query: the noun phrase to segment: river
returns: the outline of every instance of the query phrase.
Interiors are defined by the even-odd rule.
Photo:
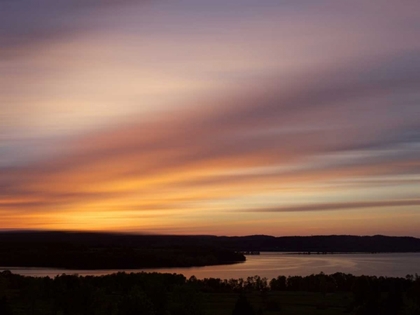
[[[90,275],[99,276],[114,273],[119,271],[132,272],[150,272],[173,273],[183,274],[188,278],[193,275],[200,279],[213,277],[222,279],[237,278],[244,278],[256,275],[270,279],[282,275],[299,275],[303,276],[323,272],[327,274],[331,274],[337,272],[350,273],[356,275],[370,275],[394,277],[404,277],[408,274],[420,273],[420,253],[364,254],[349,254],[307,255],[280,253],[262,252],[261,255],[249,255],[246,262],[237,264],[201,267],[181,268],[144,269],[132,270],[71,270],[48,268],[0,267],[0,270],[8,269],[17,274],[41,277],[45,276],[54,277],[63,273],[67,274]]]

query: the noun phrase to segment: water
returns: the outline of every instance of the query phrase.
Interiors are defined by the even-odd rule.
[[[45,276],[54,277],[63,273],[67,274],[90,275],[98,276],[114,273],[119,271],[132,272],[151,272],[174,273],[182,274],[188,278],[193,275],[200,279],[213,277],[222,279],[237,278],[243,278],[256,275],[270,279],[282,275],[299,275],[303,276],[323,272],[327,274],[338,272],[350,273],[356,275],[370,275],[394,277],[404,277],[408,274],[420,273],[420,253],[380,254],[345,254],[323,255],[306,255],[262,252],[261,255],[254,255],[247,256],[247,261],[239,264],[203,267],[181,268],[144,269],[132,270],[72,270],[45,268],[0,267],[0,270],[8,269],[17,274],[41,277]]]

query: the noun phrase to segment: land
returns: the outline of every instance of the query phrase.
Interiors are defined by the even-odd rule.
[[[97,241],[89,241],[77,234],[72,235],[62,234],[61,237],[53,237],[45,239],[43,234],[39,240],[35,237],[21,237],[21,235],[8,235],[9,237],[0,240],[0,266],[8,267],[46,267],[82,270],[107,269],[126,269],[203,266],[238,263],[246,260],[244,255],[234,251],[212,246],[182,245],[174,245],[162,243],[156,244],[134,244],[122,242],[118,243],[114,239],[109,242],[100,237]]]
[[[257,276],[244,279],[186,279],[183,275],[152,273],[117,273],[100,277],[69,275],[64,274],[53,279],[48,277],[41,278],[25,277],[4,270],[0,275],[0,315],[40,314],[63,315],[89,314],[126,315],[142,314],[147,315],[233,315],[316,314],[395,315],[399,314],[420,315],[420,279],[417,275],[397,278],[362,276],[358,277],[343,273],[287,277],[281,276],[270,280]],[[259,236],[237,237],[144,235],[100,233],[36,232],[10,232],[0,234],[0,266],[11,266],[53,267],[75,269],[116,269],[199,266],[242,262],[246,259],[241,252],[273,251],[334,253],[343,252],[414,252],[420,250],[420,240],[415,238],[376,236],[369,237],[347,236],[283,237]]]
[[[146,315],[265,315],[319,314],[392,315],[402,314],[415,315],[420,313],[420,278],[416,276],[408,276],[404,278],[391,278],[362,276],[358,277],[348,274],[338,273],[330,275],[321,274],[304,277],[278,277],[270,280],[256,276],[245,279],[220,279],[212,278],[199,280],[194,277],[187,279],[182,275],[154,273],[117,273],[100,277],[69,275],[61,275],[52,279],[48,277],[38,278],[20,276],[6,271],[0,273],[0,315],[19,315],[23,314],[40,315],[58,314],[127,315],[141,314]]]
[[[244,252],[274,251],[308,253],[318,253],[395,252],[420,252],[420,239],[408,237],[370,236],[336,236],[278,237],[260,235],[239,237],[207,236],[151,235],[78,232],[53,232],[15,231],[0,233],[0,266],[21,267],[48,267],[74,269],[127,269],[173,267],[185,267],[240,263],[246,260]]]

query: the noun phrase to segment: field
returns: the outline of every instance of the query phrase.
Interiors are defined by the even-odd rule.
[[[262,314],[269,315],[279,314],[284,315],[316,315],[320,314],[327,315],[344,314],[351,301],[351,293],[338,293],[323,295],[322,293],[302,292],[268,292],[265,294],[254,292],[247,295],[247,297],[257,314],[260,309],[264,310]],[[205,298],[206,307],[208,314],[231,315],[239,294],[231,293],[206,293]]]

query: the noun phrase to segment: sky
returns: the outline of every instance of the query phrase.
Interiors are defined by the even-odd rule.
[[[285,235],[375,234],[420,236],[420,2],[416,0],[316,0],[120,0],[0,0],[0,229],[119,231],[141,233],[237,235],[265,234],[278,236]]]

